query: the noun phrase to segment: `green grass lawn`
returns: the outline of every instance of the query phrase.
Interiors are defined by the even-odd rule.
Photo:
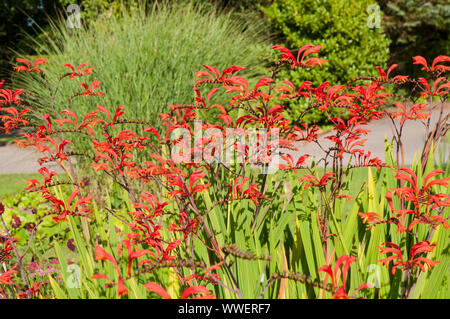
[[[23,190],[27,185],[26,179],[35,179],[42,178],[42,174],[2,174],[0,177],[0,199],[6,196],[14,194],[19,192]]]

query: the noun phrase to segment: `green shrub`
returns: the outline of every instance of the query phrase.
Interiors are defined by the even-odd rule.
[[[279,32],[286,42],[285,46],[294,50],[306,44],[323,45],[319,57],[329,59],[321,68],[314,68],[313,70],[301,69],[289,72],[294,84],[299,85],[305,80],[309,80],[316,84],[329,81],[333,84],[344,84],[349,80],[358,76],[378,75],[374,66],[378,65],[384,67],[389,56],[388,46],[389,42],[384,33],[382,28],[368,28],[369,13],[366,9],[375,2],[371,0],[359,0],[350,2],[343,0],[324,0],[320,1],[302,0],[274,0],[271,6],[263,9],[274,31]],[[323,119],[321,113],[317,112],[306,119],[311,122],[319,122]],[[291,117],[295,118],[302,108],[302,105],[291,105]]]
[[[114,15],[92,22],[88,28],[76,29],[67,29],[63,21],[52,25],[52,31],[45,36],[45,41],[36,41],[38,56],[46,56],[53,62],[43,69],[49,74],[59,74],[72,71],[61,64],[69,62],[76,67],[81,63],[86,62],[95,67],[93,74],[79,79],[63,79],[55,103],[59,111],[67,108],[68,98],[75,92],[84,90],[80,85],[81,80],[89,85],[93,80],[101,79],[102,83],[98,90],[105,92],[105,97],[94,96],[89,99],[74,98],[71,103],[71,109],[81,118],[98,105],[106,106],[112,113],[118,106],[127,105],[127,118],[149,121],[155,126],[160,126],[159,113],[168,111],[170,103],[193,103],[195,94],[192,89],[195,79],[193,70],[203,69],[202,65],[207,64],[223,69],[234,64],[251,66],[241,74],[251,77],[261,71],[251,67],[267,52],[269,45],[262,39],[260,26],[248,24],[234,18],[229,14],[191,4],[179,5],[174,4],[154,6],[146,9],[141,6],[139,10],[123,11],[120,17]],[[17,80],[18,85],[40,97],[41,101],[49,101],[48,93],[43,82],[38,82],[39,78],[23,77],[19,72]],[[85,150],[83,137],[77,136],[71,138],[77,149]],[[52,87],[56,87],[56,83],[52,83]]]

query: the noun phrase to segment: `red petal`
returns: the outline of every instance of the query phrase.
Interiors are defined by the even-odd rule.
[[[184,290],[184,291],[182,294],[181,299],[185,299],[189,296],[193,294],[203,294],[207,296],[210,295],[209,291],[206,287],[202,286],[192,286],[188,288]]]
[[[148,282],[150,283],[146,283],[144,286],[146,289],[159,295],[165,299],[171,299],[167,291],[162,287],[158,284],[154,282]]]

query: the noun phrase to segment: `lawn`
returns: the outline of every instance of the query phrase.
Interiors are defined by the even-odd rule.
[[[0,176],[0,198],[17,193],[23,190],[27,185],[26,179],[36,179],[42,176],[39,174],[5,174]]]

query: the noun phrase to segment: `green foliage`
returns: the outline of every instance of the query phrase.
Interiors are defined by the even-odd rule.
[[[333,1],[329,0],[318,1],[304,0],[275,0],[271,6],[263,9],[273,29],[281,34],[286,41],[285,45],[290,49],[295,50],[306,44],[323,45],[319,57],[329,59],[321,68],[316,67],[312,70],[300,69],[288,72],[288,76],[297,87],[305,80],[309,80],[316,84],[326,81],[330,81],[332,85],[344,84],[349,80],[358,76],[373,76],[378,74],[374,67],[378,65],[385,68],[389,54],[388,46],[389,42],[384,33],[382,28],[368,28],[369,14],[366,9],[375,2],[371,0],[361,0],[349,2],[344,0]],[[300,113],[304,106],[300,105],[291,105],[291,117],[295,119]],[[321,113],[317,112],[305,119],[310,122],[319,122],[323,119]]]

